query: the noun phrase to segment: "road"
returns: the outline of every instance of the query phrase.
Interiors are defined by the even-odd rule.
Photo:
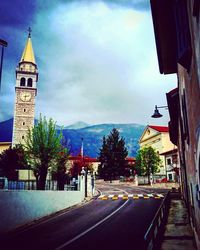
[[[100,197],[95,199],[84,205],[68,211],[14,233],[2,242],[0,248],[3,249],[9,250],[13,249],[28,250],[59,250],[63,249],[72,250],[85,249],[89,250],[108,249],[130,249],[143,249],[143,238],[152,220],[162,201],[162,197],[149,194],[149,196],[145,195],[150,192],[136,188],[120,186],[100,185],[102,194]]]

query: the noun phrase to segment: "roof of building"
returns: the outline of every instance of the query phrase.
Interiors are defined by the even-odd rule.
[[[166,126],[157,126],[149,125],[149,127],[153,129],[158,131],[159,132],[169,132],[169,128]]]
[[[22,56],[20,62],[30,62],[34,64],[36,64],[35,60],[34,53],[31,40],[31,37],[29,36],[26,43]]]
[[[69,160],[76,161],[93,162],[98,162],[98,159],[97,158],[93,158],[86,156],[76,155],[78,156],[69,156]]]
[[[164,155],[177,154],[178,153],[178,149],[176,148],[162,153],[159,155]]]

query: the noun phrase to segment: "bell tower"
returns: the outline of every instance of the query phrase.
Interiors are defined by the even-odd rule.
[[[28,37],[21,59],[16,69],[16,75],[15,96],[14,119],[13,125],[13,129],[12,146],[16,145],[23,142],[26,136],[28,129],[34,126],[35,101],[35,98],[37,94],[37,90],[38,72],[33,50],[31,38],[31,30],[29,27],[28,32]]]

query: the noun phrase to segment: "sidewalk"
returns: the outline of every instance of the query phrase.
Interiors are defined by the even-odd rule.
[[[191,227],[189,223],[188,213],[184,203],[178,196],[179,195],[173,195],[173,193],[172,192],[171,197],[169,215],[168,217],[166,227],[165,225],[163,240],[161,244],[161,250],[179,250],[177,249],[186,250],[196,250],[195,242]]]

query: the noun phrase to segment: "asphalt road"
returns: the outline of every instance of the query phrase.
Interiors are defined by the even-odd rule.
[[[41,250],[57,250],[66,249],[70,250],[81,249],[85,250],[112,249],[134,249],[143,250],[143,238],[162,200],[153,198],[145,199],[141,198],[137,200],[130,198],[126,200],[119,199],[115,200],[110,199],[106,200],[96,199],[83,206],[71,210],[67,212],[53,217],[38,224],[29,227],[10,235],[1,242],[0,249],[11,250],[11,249],[18,250]],[[112,191],[107,189],[107,194]],[[117,189],[113,190],[117,192]]]

